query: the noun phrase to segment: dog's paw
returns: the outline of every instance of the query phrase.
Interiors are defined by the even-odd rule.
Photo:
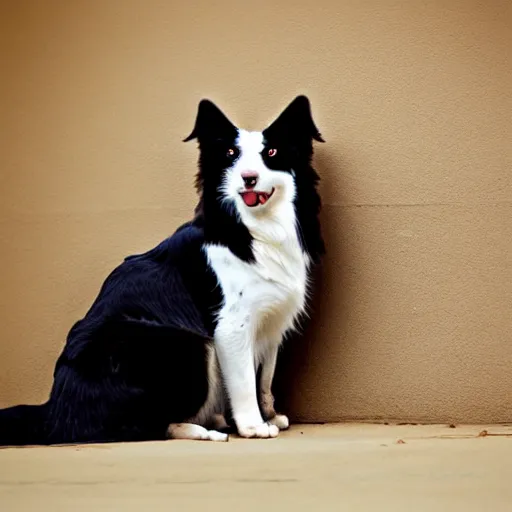
[[[282,414],[276,414],[274,417],[269,420],[269,423],[276,426],[280,430],[284,430],[288,429],[290,424],[287,416]]]
[[[192,440],[206,440],[220,442],[225,442],[229,441],[229,436],[225,433],[219,432],[215,430],[208,430],[200,425],[188,423],[180,423],[178,424],[170,424],[167,431],[167,437],[171,439]]]
[[[225,442],[229,441],[229,435],[226,433],[219,432],[215,430],[209,430],[207,435],[205,439],[208,440],[218,442]]]
[[[248,438],[258,438],[262,439],[269,438],[274,438],[278,436],[279,432],[279,428],[274,424],[269,423],[271,422],[267,422],[256,425],[240,425],[237,427],[238,433],[241,437]]]

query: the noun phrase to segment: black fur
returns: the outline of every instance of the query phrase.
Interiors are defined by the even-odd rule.
[[[196,210],[196,222],[200,224],[204,230],[205,238],[208,242],[225,245],[239,258],[248,262],[254,261],[254,256],[251,245],[252,237],[246,227],[239,219],[234,210],[227,205],[221,203],[221,194],[219,190],[223,175],[223,171],[232,164],[237,155],[231,158],[226,154],[231,147],[236,152],[235,141],[238,135],[237,129],[212,102],[203,99],[199,105],[194,131],[184,141],[188,141],[197,138],[200,150],[199,163],[199,169],[196,179],[196,186],[200,195],[200,200]]]
[[[220,291],[201,251],[204,240],[202,229],[190,223],[179,228],[175,234],[147,253],[129,257],[106,278],[97,298],[84,318],[76,323],[70,331],[64,349],[57,362],[49,400],[41,410],[10,408],[0,413],[0,444],[33,444],[163,439],[169,423],[182,421],[196,412],[205,400],[207,391],[205,350],[213,332],[213,315],[221,300]],[[30,424],[19,420],[26,416]],[[20,435],[19,424],[25,425]]]
[[[268,128],[263,131],[266,144],[262,156],[266,166],[271,169],[292,170],[295,174],[295,183],[297,190],[295,208],[298,221],[297,230],[302,247],[315,263],[319,262],[320,258],[325,252],[325,246],[322,238],[318,215],[321,208],[321,200],[316,188],[320,178],[311,165],[313,153],[312,139],[324,142],[312,118],[309,101],[305,96],[298,96]],[[279,147],[277,157],[269,158],[266,149]]]
[[[238,131],[213,103],[204,100],[200,103],[194,131],[185,140],[198,139],[200,151],[199,170],[196,182],[200,197],[193,220],[179,227],[173,235],[146,253],[127,257],[107,278],[87,314],[71,328],[54,371],[54,380],[48,401],[43,405],[17,406],[0,410],[0,445],[52,444],[154,440],[164,439],[169,424],[183,421],[195,415],[205,400],[208,389],[206,362],[207,346],[211,344],[215,325],[215,314],[222,302],[222,292],[202,250],[203,243],[219,243],[228,247],[239,257],[249,262],[254,259],[251,246],[252,237],[233,209],[220,203],[218,189],[224,169],[231,164],[226,151],[233,146]],[[316,261],[325,250],[317,218],[320,202],[316,189],[318,177],[311,166],[312,140],[321,138],[311,118],[308,100],[302,96],[297,98],[264,133],[268,146],[280,146],[282,168],[295,171],[298,195],[296,201],[300,240],[312,259]]]

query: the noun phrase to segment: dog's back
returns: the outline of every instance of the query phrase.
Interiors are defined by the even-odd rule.
[[[181,227],[176,234],[145,254],[129,257],[109,275],[85,317],[73,326],[55,368],[53,385],[48,402],[40,406],[18,406],[0,411],[0,445],[40,444],[126,440],[164,439],[168,425],[194,414],[205,400],[207,391],[206,352],[211,340],[211,307],[217,301],[209,291],[215,287],[213,275],[209,273],[201,249],[203,234],[201,228],[188,224]]]

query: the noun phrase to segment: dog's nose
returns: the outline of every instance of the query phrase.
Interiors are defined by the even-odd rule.
[[[241,173],[241,176],[247,189],[251,189],[255,187],[257,183],[259,177],[257,172],[251,171],[246,171]]]

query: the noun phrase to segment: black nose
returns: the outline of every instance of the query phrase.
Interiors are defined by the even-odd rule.
[[[242,177],[246,188],[250,189],[255,187],[257,183],[257,177],[253,175],[249,176],[244,176]]]

